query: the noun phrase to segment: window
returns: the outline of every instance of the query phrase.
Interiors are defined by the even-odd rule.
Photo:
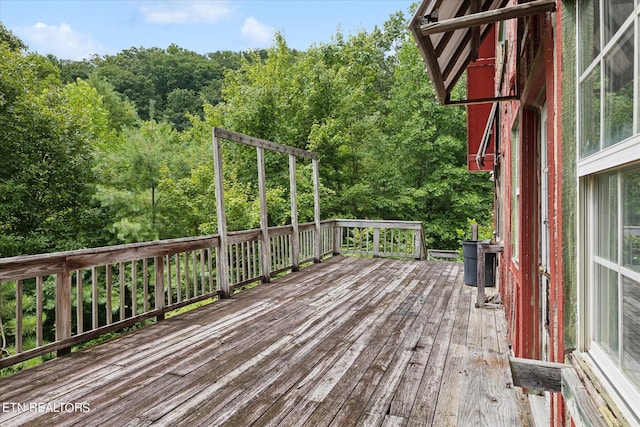
[[[593,268],[593,301],[592,305],[594,316],[593,342],[602,349],[627,378],[640,390],[640,163],[617,171],[600,174],[595,177],[595,204],[597,213],[594,223],[595,246]]]
[[[640,3],[635,0],[588,0],[580,3],[578,13],[578,67],[579,71],[577,128],[578,132],[577,168],[585,201],[581,214],[586,226],[581,240],[589,247],[580,257],[586,273],[579,284],[587,297],[583,309],[586,313],[587,323],[580,325],[587,340],[581,345],[600,369],[614,395],[621,399],[627,415],[640,423],[640,409],[636,402],[640,389],[640,98],[640,55]]]

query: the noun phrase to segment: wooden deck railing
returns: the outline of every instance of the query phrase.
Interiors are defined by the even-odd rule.
[[[1,318],[2,350],[0,369],[51,352],[66,353],[75,345],[152,318],[162,319],[167,312],[204,300],[223,296],[223,289],[234,289],[252,282],[268,281],[271,276],[332,254],[353,254],[370,256],[423,258],[426,254],[421,222],[348,220],[321,221],[319,246],[316,240],[316,223],[299,224],[296,255],[292,251],[293,226],[272,227],[268,229],[270,252],[268,277],[261,259],[262,229],[227,233],[228,284],[221,283],[218,274],[220,238],[216,235],[114,246],[100,248],[0,259],[0,286],[15,289],[15,316]]]

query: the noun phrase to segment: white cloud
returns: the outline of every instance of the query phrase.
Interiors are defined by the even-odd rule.
[[[273,41],[275,34],[275,29],[265,24],[260,22],[252,16],[246,18],[241,28],[241,34],[242,40],[253,48],[265,47],[270,45]]]
[[[19,28],[15,31],[26,43],[31,51],[35,51],[43,55],[52,54],[61,59],[80,60],[88,58],[95,54],[102,54],[104,47],[99,43],[92,40],[90,36],[74,31],[67,23],[62,23],[58,26],[54,25],[48,25],[40,22],[32,26]]]
[[[176,0],[168,1],[161,1],[147,2],[140,6],[139,10],[142,14],[146,22],[156,24],[177,24],[200,23],[214,23],[231,12],[231,9],[226,1],[200,1]]]

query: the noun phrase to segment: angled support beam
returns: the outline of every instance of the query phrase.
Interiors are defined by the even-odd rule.
[[[489,24],[510,19],[528,16],[546,12],[553,12],[556,8],[556,0],[536,0],[514,6],[508,7],[476,13],[457,18],[453,18],[433,23],[424,24],[420,25],[420,31],[422,35],[427,36],[433,34],[453,31],[466,28]]]

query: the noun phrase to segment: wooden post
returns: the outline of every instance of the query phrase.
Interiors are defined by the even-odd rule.
[[[332,221],[334,239],[333,246],[333,255],[337,255],[341,253],[342,245],[342,226],[337,222],[339,221]]]
[[[471,229],[471,240],[473,241],[477,241],[478,239],[478,224],[472,224]]]
[[[260,223],[262,232],[261,251],[262,280],[266,283],[270,281],[271,267],[271,260],[270,239],[268,229],[268,219],[266,193],[266,179],[265,164],[264,147],[257,147],[258,181],[260,204]]]
[[[380,228],[376,226],[373,230],[373,249],[374,257],[378,257],[380,252]]]
[[[477,248],[477,278],[476,276],[477,293],[476,308],[481,308],[485,306],[485,250],[483,245],[478,241]]]
[[[213,145],[214,169],[216,196],[216,207],[218,230],[219,240],[220,244],[217,251],[217,271],[218,285],[222,293],[222,298],[227,298],[230,296],[228,274],[228,261],[227,234],[225,210],[222,163],[221,144],[216,132],[216,127],[213,130]]]
[[[154,259],[155,283],[155,310],[162,309],[165,307],[164,286],[164,256],[155,256]],[[164,320],[164,313],[160,313],[156,318],[157,321]]]
[[[71,284],[69,271],[65,269],[65,271],[57,274],[56,277],[56,316],[55,320],[56,334],[56,341],[64,340],[71,337],[72,310],[71,305]],[[57,355],[59,356],[70,353],[70,346],[57,351]]]
[[[424,259],[424,255],[422,250],[423,246],[422,239],[423,241],[422,234],[422,228],[420,227],[415,229],[414,229],[413,233],[414,241],[414,257],[419,260]]]
[[[320,218],[320,201],[319,178],[319,167],[317,158],[312,158],[313,180],[314,202],[314,212],[315,234],[315,251],[314,262],[319,263],[322,257],[322,252],[321,239],[322,241]]]
[[[300,252],[299,241],[298,213],[297,202],[296,168],[296,156],[289,153],[290,190],[291,216],[292,231],[291,242],[291,255],[292,271],[298,271],[300,266],[299,257]]]

